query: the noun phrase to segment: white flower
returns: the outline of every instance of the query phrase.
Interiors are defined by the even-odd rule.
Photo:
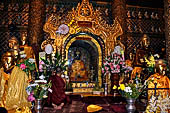
[[[35,59],[31,58],[30,57],[28,62],[33,63],[35,63]]]
[[[20,55],[25,54],[25,51],[20,51],[20,53],[19,51]]]
[[[44,80],[45,76],[42,74],[42,75],[38,77],[42,80]]]
[[[38,82],[47,83],[47,81],[45,80],[35,80],[35,83],[40,83]]]
[[[47,87],[41,87],[45,90],[47,90]]]
[[[20,55],[21,58],[26,58],[27,55],[25,54]]]
[[[61,77],[64,78],[65,77],[62,73]]]
[[[132,92],[131,87],[125,87],[125,92],[127,92],[131,93]]]
[[[66,74],[65,77],[67,80],[69,78]]]
[[[48,88],[48,90],[51,94],[53,92],[51,88]]]
[[[47,98],[48,96],[47,95],[43,95],[43,98]]]
[[[38,86],[37,85],[39,84],[36,83],[28,85],[28,87]]]

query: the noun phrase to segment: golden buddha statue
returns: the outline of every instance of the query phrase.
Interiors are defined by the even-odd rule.
[[[155,65],[155,74],[151,75],[148,79],[149,80],[153,80],[153,82],[151,82],[148,86],[148,88],[155,88],[155,83],[156,85],[156,87],[159,88],[170,88],[170,81],[169,79],[165,74],[167,66],[166,67],[165,61],[161,59],[162,60],[158,60]],[[168,93],[170,94],[170,89],[169,90],[167,89],[157,89],[156,91],[156,95],[160,95],[160,93],[163,97],[163,98],[167,96],[167,92]],[[153,90],[148,90],[148,98],[149,100],[151,96],[154,95],[155,91]]]
[[[83,62],[84,61],[79,60],[75,60],[71,67],[72,69],[71,80],[84,81],[88,79],[87,75],[87,71],[85,70],[85,66]]]
[[[19,45],[17,38],[13,36],[14,37],[12,37],[8,40],[9,48],[12,49],[13,49],[15,45]]]
[[[74,61],[71,67],[72,71],[71,76],[71,80],[74,81],[74,80],[79,81],[84,81],[88,80],[87,73],[86,69],[85,68],[84,62],[81,60],[80,59],[80,52],[78,51],[76,51],[76,56]]]
[[[145,59],[145,58],[149,58],[153,53],[153,50],[149,47],[150,45],[149,37],[145,34],[144,34],[140,43],[141,46],[140,47],[136,49],[136,52],[134,64],[134,68],[131,75],[131,79],[135,78],[137,74],[140,78],[144,78],[146,77],[142,76],[141,75],[143,68],[146,68],[147,67],[147,63]]]
[[[31,113],[29,107],[31,107],[31,103],[27,101],[28,94],[27,96],[26,90],[25,90],[28,85],[28,78],[25,72],[23,71],[18,67],[14,65],[13,55],[11,54],[14,54],[10,52],[6,52],[2,57],[1,62],[2,60],[3,66],[0,70],[0,103],[0,107],[5,107],[8,111],[10,113],[24,112],[25,113]]]
[[[137,48],[136,52],[135,65],[139,67],[144,67],[145,66],[145,62],[144,57],[148,57],[150,52],[151,54],[153,52],[149,47],[150,43],[149,38],[145,33],[142,38],[141,45],[141,47],[139,48]]]
[[[23,50],[26,55],[26,59],[31,58],[35,58],[34,52],[31,46],[28,46],[26,42],[27,38],[27,37],[26,33],[22,33],[21,38],[21,42],[20,49],[22,52]]]

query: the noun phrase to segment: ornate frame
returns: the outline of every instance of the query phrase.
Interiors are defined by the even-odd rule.
[[[83,41],[83,37],[87,37],[91,38],[91,41],[95,44],[98,49],[99,55],[98,77],[99,84],[101,85],[102,83],[101,77],[102,73],[101,74],[101,69],[103,58],[109,54],[113,50],[118,36],[122,35],[123,33],[121,26],[119,23],[117,18],[115,18],[112,25],[107,24],[105,20],[102,19],[102,15],[100,15],[100,11],[96,9],[94,12],[93,7],[91,3],[89,3],[89,0],[82,0],[81,5],[79,2],[76,9],[73,8],[71,12],[68,12],[68,15],[66,16],[64,21],[62,21],[61,17],[52,14],[48,19],[44,26],[43,30],[51,35],[50,36],[50,37],[41,44],[41,49],[43,50],[46,44],[51,43],[53,44],[54,49],[55,53],[56,51],[60,51],[62,53],[63,57],[67,59],[68,57],[67,58],[68,49],[72,43],[73,42],[74,42],[76,38],[73,38],[70,40],[67,39],[72,35],[77,34],[82,37]],[[65,24],[68,25],[69,29],[69,33],[65,34],[66,35],[60,34],[56,34],[56,32],[61,24]],[[95,37],[90,36],[88,33],[98,36],[98,41],[93,38]],[[83,35],[78,33],[84,33]],[[50,40],[55,40],[51,42]],[[66,44],[66,41],[70,41],[68,42]]]

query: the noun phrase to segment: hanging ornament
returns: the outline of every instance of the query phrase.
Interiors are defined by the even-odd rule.
[[[53,50],[53,48],[51,44],[47,44],[45,47],[45,50],[46,54],[51,54]]]
[[[64,35],[68,33],[69,31],[69,27],[65,24],[61,24],[58,29],[59,30],[55,32],[58,33],[60,33]]]

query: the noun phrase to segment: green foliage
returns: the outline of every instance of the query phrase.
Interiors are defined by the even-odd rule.
[[[30,83],[30,87],[29,85],[26,90],[29,92],[33,92],[34,96],[36,99],[40,99],[47,98],[48,92],[48,88],[51,88],[51,84],[52,86],[51,81],[48,83],[39,82],[35,83],[35,82],[31,84]],[[34,85],[34,84],[38,84],[39,85]]]
[[[61,67],[63,71],[65,71],[67,66],[66,64],[67,60],[61,58],[63,57],[58,53],[56,52],[54,60],[54,65],[51,60],[49,61],[41,58],[41,59],[45,64],[46,70],[48,65],[50,68],[51,69],[55,69],[57,67]],[[50,69],[49,71],[51,71]]]

